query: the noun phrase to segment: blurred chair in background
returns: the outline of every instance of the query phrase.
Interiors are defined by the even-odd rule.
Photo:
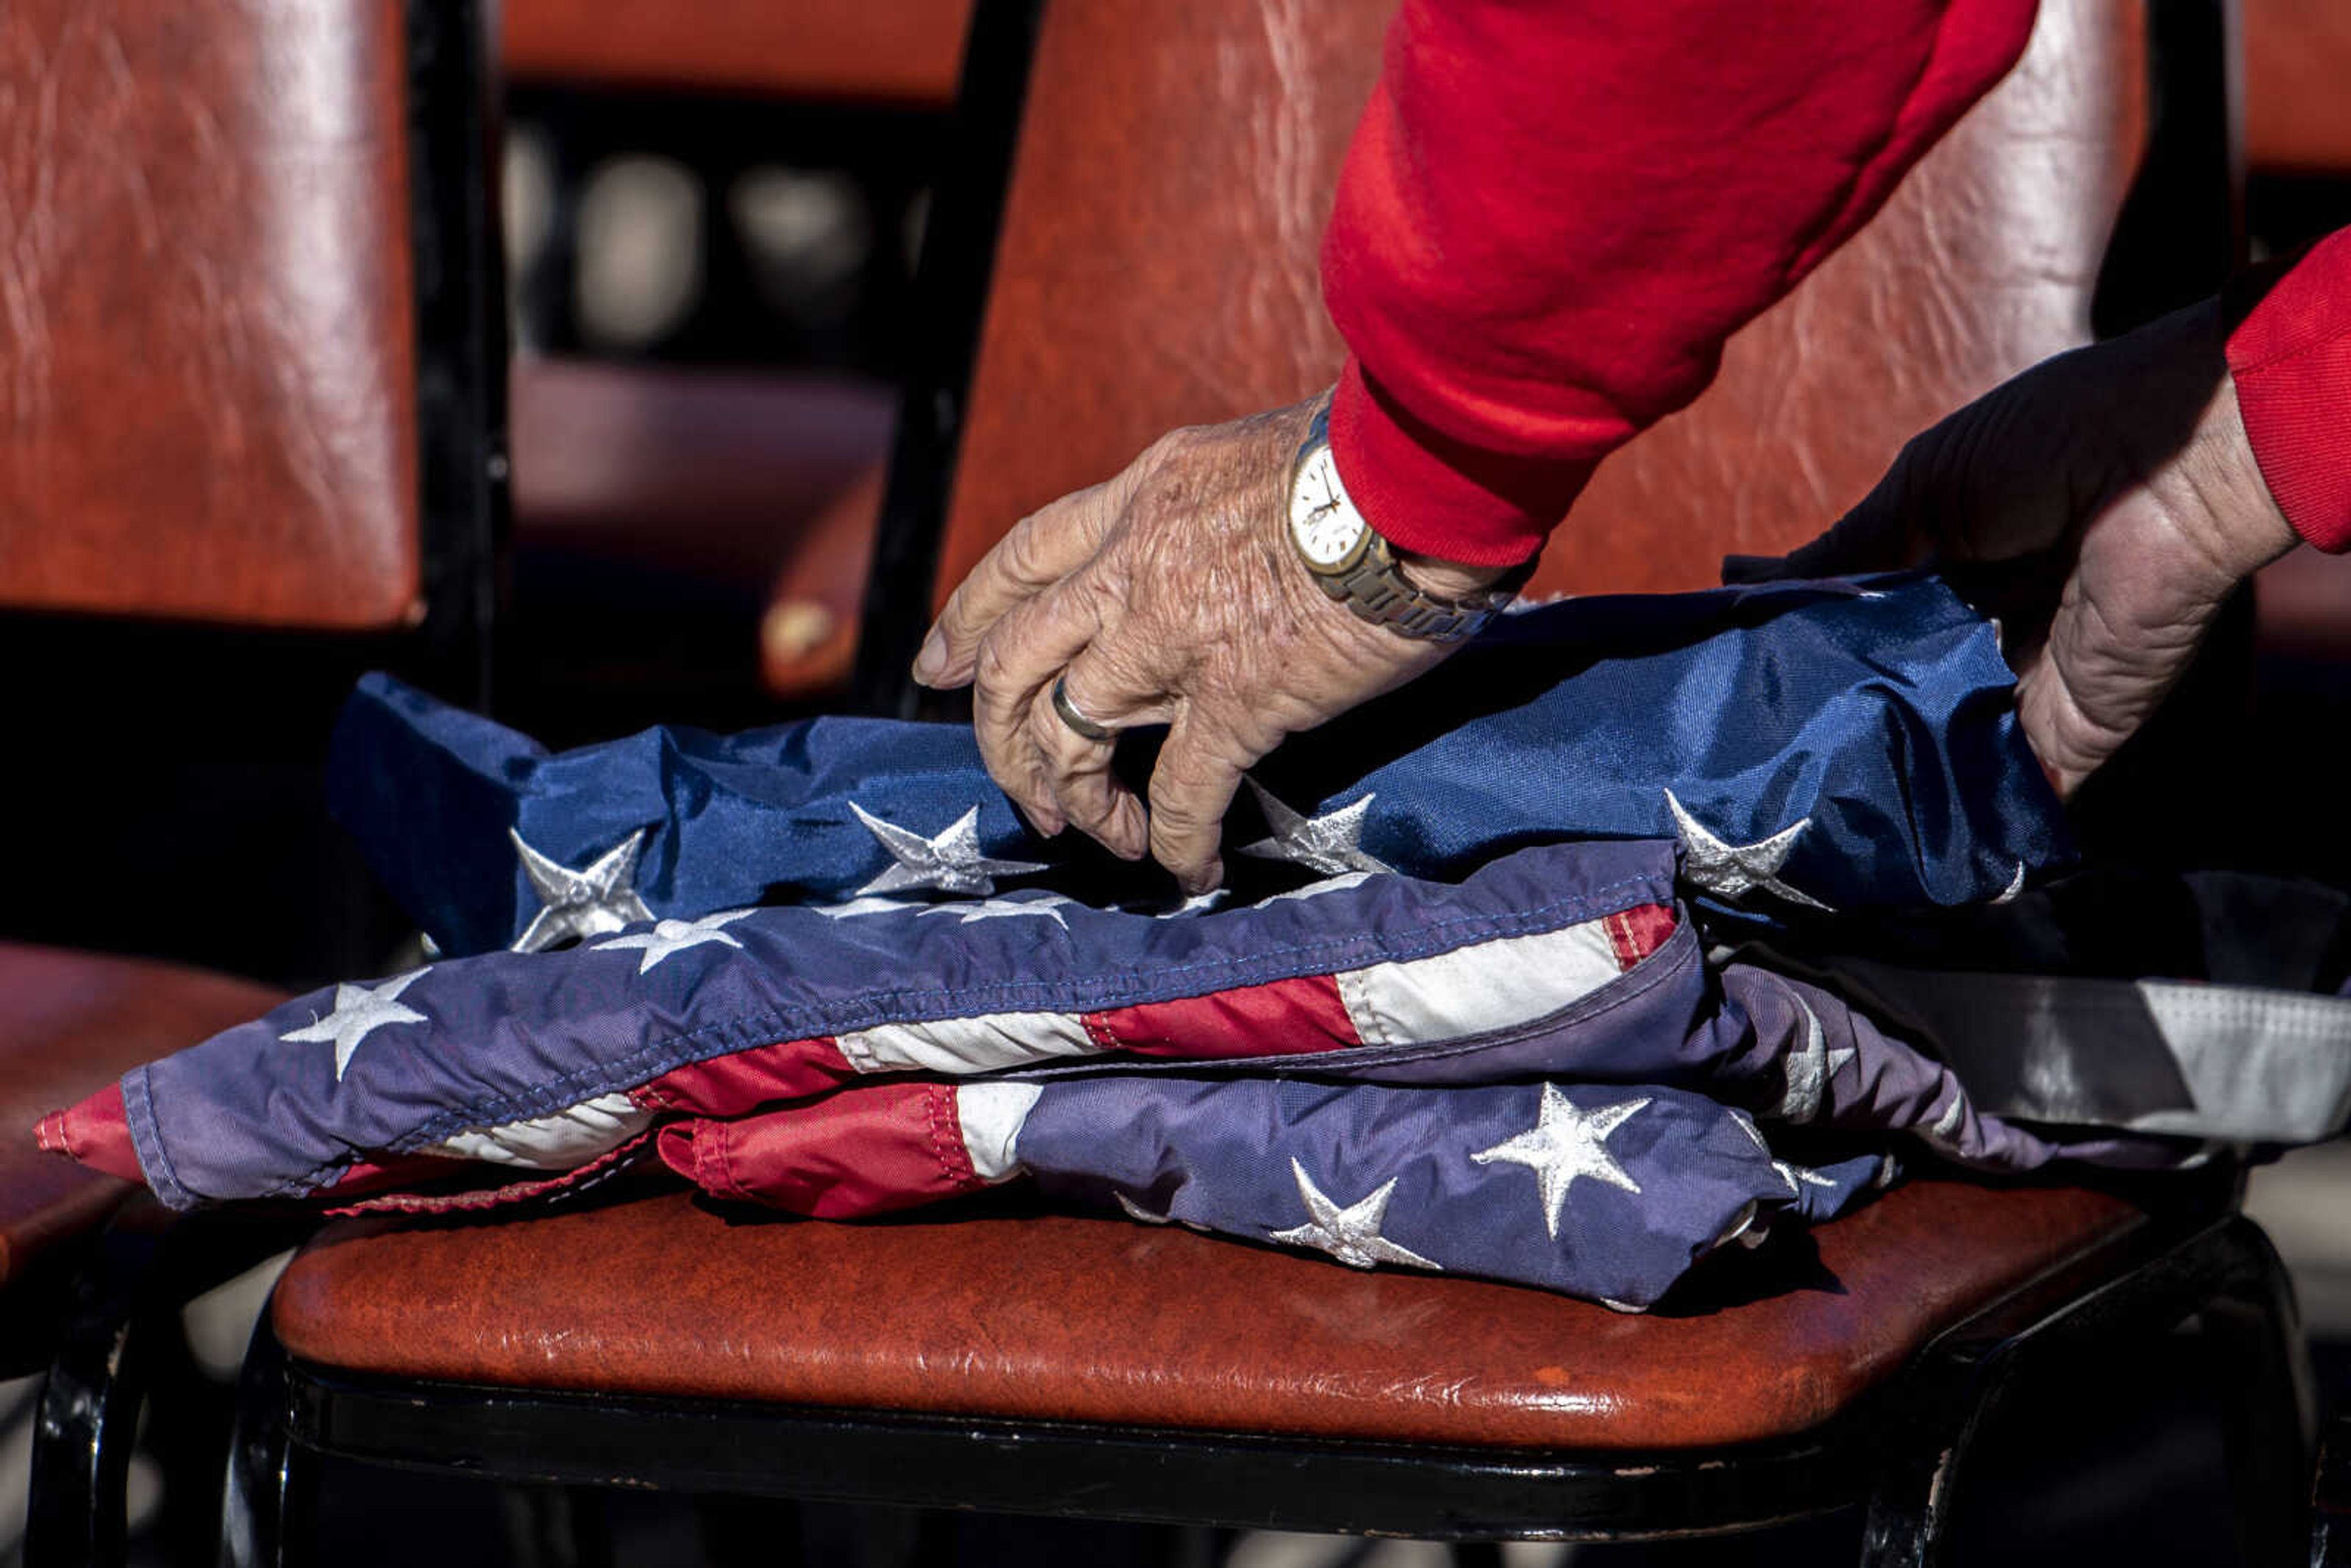
[[[832,0],[785,5],[720,0],[586,5],[573,0],[508,0],[500,22],[509,104],[508,202],[520,353],[513,375],[517,530],[515,697],[529,720],[559,735],[601,734],[655,718],[755,723],[776,697],[837,700],[846,685],[893,420],[911,258],[961,57],[970,0]],[[626,616],[631,634],[583,641],[568,629]]]

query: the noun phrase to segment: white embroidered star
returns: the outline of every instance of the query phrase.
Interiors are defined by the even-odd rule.
[[[1180,1224],[1184,1228],[1206,1233],[1207,1228],[1191,1220],[1177,1221],[1172,1214],[1156,1214],[1144,1207],[1123,1191],[1113,1191],[1113,1197],[1118,1206],[1129,1218],[1147,1225],[1163,1226]]]
[[[1178,901],[1131,902],[1117,905],[1123,913],[1146,915],[1155,919],[1173,919],[1214,911],[1228,900],[1230,889],[1219,886],[1204,894],[1186,896]]]
[[[335,1078],[340,1082],[360,1043],[374,1030],[390,1025],[427,1022],[426,1016],[396,1000],[404,990],[429,971],[430,966],[372,986],[347,983],[338,984],[330,1014],[309,1024],[280,1035],[281,1042],[334,1042]]]
[[[1270,895],[1259,901],[1260,905],[1279,902],[1309,899],[1358,885],[1369,880],[1374,873],[1367,872],[1357,872],[1323,879],[1299,888]]]
[[[1367,1269],[1383,1260],[1442,1272],[1440,1265],[1385,1239],[1380,1232],[1397,1181],[1393,1177],[1357,1203],[1341,1208],[1318,1187],[1295,1157],[1290,1162],[1297,1187],[1310,1217],[1307,1224],[1269,1235],[1270,1241],[1321,1250],[1352,1267]]]
[[[1965,1098],[1955,1082],[1951,1086],[1952,1098],[1932,1124],[1923,1130],[1921,1136],[1931,1145],[1948,1152],[1957,1152],[1959,1148],[1958,1137],[1964,1119],[1966,1105]]]
[[[920,906],[916,901],[882,897],[855,897],[846,902],[833,904],[814,904],[804,906],[830,919],[835,920],[914,909]]]
[[[1028,916],[1047,918],[1067,929],[1067,922],[1057,906],[1076,904],[1077,900],[1050,894],[1028,899],[993,898],[968,904],[946,904],[930,905],[921,911],[922,915],[960,915],[959,924],[968,924],[983,920]]]
[[[1850,1047],[1831,1051],[1826,1048],[1823,1025],[1810,1006],[1792,991],[1789,997],[1804,1021],[1802,1039],[1783,1059],[1784,1093],[1777,1113],[1778,1119],[1792,1123],[1811,1122],[1819,1115],[1824,1104],[1829,1082],[1855,1059],[1855,1051]]]
[[[852,801],[850,808],[886,851],[894,862],[855,891],[858,895],[887,894],[912,889],[930,888],[958,894],[986,896],[996,893],[995,877],[1024,874],[1047,869],[1042,863],[988,859],[981,854],[977,828],[979,808],[976,805],[935,837],[928,839],[873,816]]]
[[[1802,1185],[1833,1189],[1838,1185],[1835,1180],[1812,1168],[1775,1160],[1772,1167],[1790,1186],[1792,1192],[1800,1192]]]
[[[517,952],[538,952],[565,940],[617,933],[632,924],[654,918],[633,889],[633,878],[646,831],[642,829],[595,860],[585,871],[573,872],[531,846],[511,827],[509,832],[525,873],[544,905],[511,946]]]
[[[1777,875],[1798,837],[1812,824],[1809,816],[1757,843],[1733,846],[1711,833],[1687,810],[1669,789],[1664,794],[1685,849],[1684,867],[1690,883],[1730,900],[1759,889],[1811,908],[1830,911],[1830,906],[1782,882]]]
[[[1475,1164],[1510,1162],[1526,1166],[1535,1172],[1548,1234],[1555,1240],[1570,1186],[1577,1177],[1590,1177],[1637,1195],[1642,1188],[1604,1149],[1604,1138],[1652,1103],[1647,1097],[1590,1112],[1580,1110],[1556,1084],[1544,1083],[1537,1125],[1505,1143],[1470,1155]]]
[[[1348,805],[1320,817],[1306,818],[1286,806],[1251,779],[1248,781],[1272,835],[1241,849],[1240,853],[1259,858],[1289,861],[1330,876],[1349,872],[1384,873],[1392,868],[1363,851],[1360,842],[1368,809],[1376,795],[1368,793]]]
[[[721,928],[756,912],[747,908],[714,914],[691,922],[669,918],[660,920],[648,931],[633,933],[592,944],[592,950],[643,949],[638,973],[643,975],[672,955],[704,944],[714,943],[740,950],[742,943]]]

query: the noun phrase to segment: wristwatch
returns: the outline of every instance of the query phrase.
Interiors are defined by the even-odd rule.
[[[1318,413],[1293,462],[1289,494],[1290,537],[1294,547],[1323,591],[1362,618],[1411,639],[1449,643],[1473,636],[1509,603],[1531,569],[1531,561],[1487,590],[1458,599],[1439,598],[1405,579],[1389,542],[1370,526],[1350,498],[1332,455],[1327,402]]]

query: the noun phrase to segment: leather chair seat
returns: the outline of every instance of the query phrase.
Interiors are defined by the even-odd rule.
[[[22,1275],[42,1252],[99,1223],[133,1187],[37,1148],[32,1131],[40,1114],[80,1100],[134,1065],[183,1047],[265,1012],[284,999],[281,993],[250,981],[164,963],[28,946],[0,944],[0,1288]]]
[[[1915,1181],[1807,1237],[1723,1260],[1709,1298],[1642,1316],[1486,1281],[1354,1270],[1190,1233],[1107,1219],[1024,1214],[860,1224],[790,1220],[669,1192],[538,1218],[459,1224],[368,1218],[329,1227],[291,1263],[274,1296],[274,1329],[293,1357],[353,1373],[465,1384],[1376,1439],[1604,1450],[1688,1448],[1762,1439],[1813,1428],[1899,1366],[1934,1334],[2021,1286],[2124,1238],[2144,1217],[2123,1198],[2071,1187],[1995,1190],[1956,1181]]]

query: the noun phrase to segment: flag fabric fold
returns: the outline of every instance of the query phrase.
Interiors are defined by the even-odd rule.
[[[1228,827],[1230,864],[1257,870],[1234,894],[1178,904],[1029,836],[958,727],[824,718],[732,737],[667,728],[561,754],[380,676],[363,682],[340,728],[330,773],[335,807],[443,955],[408,972],[325,988],[158,1062],[40,1124],[43,1145],[145,1182],[173,1207],[288,1197],[419,1210],[494,1206],[656,1160],[714,1194],[831,1218],[877,1214],[1017,1181],[1113,1211],[1375,1266],[1478,1274],[1645,1308],[1706,1255],[1782,1224],[1830,1218],[1891,1177],[1903,1149],[2003,1173],[2073,1159],[2154,1166],[2196,1158],[2194,1115],[2102,1125],[2089,1099],[2072,1125],[2017,1120],[1977,1101],[1913,1019],[1828,976],[1751,961],[1720,936],[1834,927],[1839,915],[1998,903],[2072,855],[2061,812],[2017,730],[1995,632],[1930,577],[1553,605],[1520,615],[1420,685],[1294,742],[1254,775],[1254,799]]]
[[[1961,905],[2009,895],[2074,854],[2060,807],[2021,736],[1996,632],[1936,578],[1903,575],[1855,583],[1778,584],[1691,595],[1570,601],[1518,613],[1413,686],[1294,740],[1262,765],[1228,827],[1228,866],[1246,897],[1319,875],[1376,872],[1455,879],[1510,848],[1562,839],[1674,839],[1685,846],[1692,889],[1715,914],[1761,922],[1875,909]],[[825,717],[728,737],[668,727],[560,754],[385,677],[363,681],[340,726],[330,762],[329,800],[384,882],[445,953],[541,946],[655,917],[692,918],[747,904],[915,894],[978,896],[1063,875],[1069,849],[1034,838],[987,776],[967,726]],[[1127,891],[1156,896],[1165,886],[1144,871]]]

